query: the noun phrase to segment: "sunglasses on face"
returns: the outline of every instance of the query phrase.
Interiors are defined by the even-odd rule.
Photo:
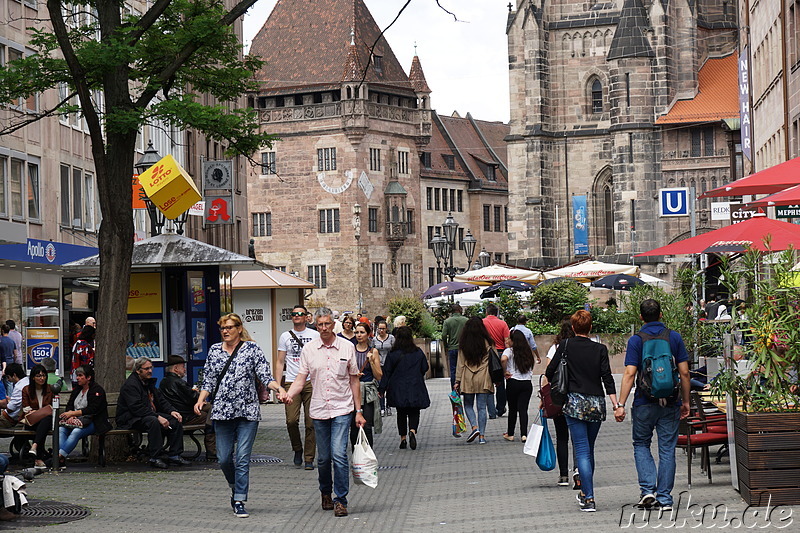
[[[306,313],[304,312],[293,312],[292,311],[291,316],[295,317],[306,316]]]

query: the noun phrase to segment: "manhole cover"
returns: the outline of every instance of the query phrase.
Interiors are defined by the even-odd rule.
[[[387,470],[402,469],[406,469],[408,465],[379,465],[377,470]]]
[[[20,514],[17,519],[6,522],[0,522],[0,530],[7,529],[14,529],[64,523],[82,519],[90,515],[91,511],[88,508],[67,503],[49,501],[29,500],[28,505],[22,509]]]
[[[250,458],[250,463],[261,463],[276,464],[281,463],[284,461],[276,456],[262,455],[252,454]]]

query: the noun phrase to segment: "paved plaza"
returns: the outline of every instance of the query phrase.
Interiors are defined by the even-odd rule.
[[[58,474],[43,474],[28,486],[29,497],[39,500],[52,500],[90,507],[89,518],[55,526],[59,532],[105,532],[292,531],[296,532],[349,531],[485,532],[492,531],[612,531],[641,528],[705,529],[735,526],[744,516],[745,524],[797,531],[800,508],[774,508],[767,526],[765,509],[746,511],[746,505],[732,487],[727,457],[721,465],[712,465],[713,485],[699,470],[699,458],[693,463],[693,487],[689,492],[686,481],[686,455],[678,450],[674,520],[652,516],[648,523],[630,507],[639,498],[628,422],[605,421],[597,441],[595,490],[597,513],[580,513],[572,487],[557,487],[557,471],[541,472],[532,458],[522,454],[522,442],[506,442],[501,435],[506,429],[506,417],[488,421],[486,445],[470,444],[451,436],[451,413],[448,398],[449,379],[427,381],[433,405],[422,413],[418,450],[400,450],[394,417],[384,418],[384,432],[375,438],[375,450],[381,467],[377,489],[351,485],[348,517],[340,518],[321,510],[316,472],[294,468],[281,405],[266,404],[254,454],[279,457],[283,463],[252,463],[248,519],[235,518],[229,506],[229,491],[217,466],[205,463],[159,472],[134,463],[113,465],[106,468],[78,465]]]

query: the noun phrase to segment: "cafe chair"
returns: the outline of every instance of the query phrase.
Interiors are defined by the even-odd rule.
[[[728,441],[727,425],[722,433],[722,420],[718,417],[707,418],[703,408],[702,402],[697,394],[693,393],[692,401],[700,407],[694,409],[694,414],[681,422],[679,426],[679,433],[677,447],[685,449],[687,454],[687,464],[688,486],[691,490],[691,475],[692,459],[696,450],[701,450],[701,472],[704,468],[708,477],[709,483],[713,483],[710,465],[710,447],[717,445],[727,445]]]

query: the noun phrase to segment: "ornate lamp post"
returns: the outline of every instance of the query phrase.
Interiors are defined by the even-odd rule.
[[[483,248],[481,252],[479,253],[478,258],[479,263],[481,268],[489,267],[491,263],[491,255]]]
[[[454,252],[457,246],[456,240],[458,232],[459,225],[449,213],[445,221],[442,225],[442,234],[438,234],[434,235],[430,242],[437,264],[437,268],[442,268],[443,273],[452,281],[454,277],[470,268],[477,241],[468,230],[465,236],[460,244],[464,249],[467,261],[467,266],[465,269],[454,267],[453,262],[454,257]]]
[[[151,225],[151,237],[159,235],[165,223],[165,218],[163,214],[158,211],[156,207],[149,198],[144,194],[142,198],[146,206]],[[143,174],[147,170],[153,165],[159,161],[162,157],[153,146],[152,141],[149,141],[147,148],[144,152],[143,156],[133,165],[139,175]]]

